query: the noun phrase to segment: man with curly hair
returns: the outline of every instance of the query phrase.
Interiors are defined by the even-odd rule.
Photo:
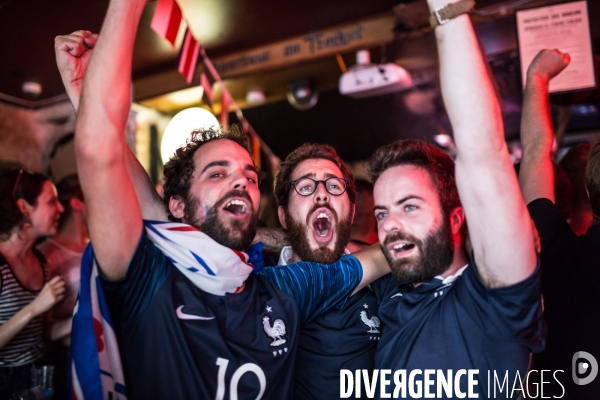
[[[72,99],[79,97],[73,83],[81,79],[89,54],[93,52],[83,87],[75,138],[78,171],[88,210],[89,231],[93,246],[93,262],[98,268],[98,279],[108,304],[121,356],[125,386],[113,375],[103,374],[103,357],[98,357],[103,385],[85,385],[76,363],[75,389],[79,399],[93,394],[118,398],[126,393],[128,399],[203,398],[292,398],[292,383],[299,328],[330,308],[343,306],[349,296],[389,270],[379,249],[371,249],[355,257],[348,255],[332,264],[297,263],[252,274],[251,257],[245,253],[254,235],[259,202],[258,174],[245,141],[235,132],[199,131],[165,166],[164,204],[147,188],[132,185],[143,173],[126,149],[123,133],[128,115],[130,96],[129,79],[136,28],[145,4],[144,0],[111,0],[99,39],[89,32],[81,31],[55,39],[58,64]],[[92,343],[100,353],[104,348],[105,328],[99,334],[95,318],[88,327],[103,345]],[[168,216],[185,224],[143,222],[143,217],[165,221]],[[112,368],[117,361],[113,353],[105,354]],[[72,353],[79,354],[87,348],[74,348]],[[84,363],[79,368],[92,368]]]
[[[205,150],[201,148],[206,145],[217,146],[211,142],[224,138],[238,145],[233,147],[237,150],[240,146],[247,153],[252,154],[249,139],[235,125],[226,132],[221,132],[211,129],[206,129],[193,132],[185,147],[177,149],[176,153],[165,166],[164,171],[163,201],[166,209],[170,210],[169,220],[183,221],[198,228],[216,241],[228,247],[244,251],[255,236],[258,217],[257,199],[252,199],[246,189],[248,185],[256,186],[258,182],[258,172],[253,160],[243,166],[243,176],[246,181],[233,186],[233,189],[213,201],[217,193],[215,189],[226,177],[228,165],[226,161],[219,160],[205,166],[203,170],[211,173],[210,177],[200,185],[194,180],[197,162]],[[197,186],[202,192],[194,191]]]

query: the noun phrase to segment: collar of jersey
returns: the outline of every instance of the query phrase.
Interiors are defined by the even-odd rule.
[[[289,264],[291,259],[293,255],[293,250],[292,246],[284,246],[280,253],[280,255],[277,266],[287,265]],[[347,248],[344,248],[344,255],[346,255],[351,254]]]
[[[410,294],[410,292],[417,294],[438,290],[441,286],[450,286],[461,276],[464,271],[468,266],[468,264],[458,270],[456,273],[445,278],[441,276],[436,276],[429,281],[423,283],[415,288],[412,284],[408,284],[406,288]]]

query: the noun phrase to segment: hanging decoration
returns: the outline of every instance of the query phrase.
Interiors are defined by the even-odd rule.
[[[213,98],[212,83],[210,79],[208,77],[206,73],[202,72],[200,78],[200,84],[203,88],[202,101],[206,104],[212,109],[213,105]]]
[[[213,95],[212,84],[217,81],[221,86],[221,109],[219,121],[222,126],[228,126],[228,116],[230,110],[234,111],[242,127],[243,132],[249,137],[253,144],[255,164],[260,168],[261,162],[261,151],[265,153],[269,160],[271,170],[274,176],[278,171],[280,160],[258,135],[244,116],[241,109],[236,103],[224,84],[219,74],[200,43],[195,39],[188,25],[178,61],[178,70],[190,85],[193,81],[200,56],[206,70],[200,74],[200,85],[204,88],[202,99],[212,110],[213,104]],[[175,0],[158,0],[151,24],[152,29],[158,34],[170,42],[174,46],[181,22],[185,21],[180,8]]]
[[[191,84],[195,75],[199,55],[200,45],[194,38],[189,26],[186,31],[183,44],[180,53],[178,63],[178,71],[185,77],[188,84]]]
[[[158,0],[150,26],[156,33],[170,42],[172,46],[174,46],[182,19],[182,13],[180,8],[175,0]]]
[[[228,126],[228,117],[230,105],[233,103],[233,99],[221,81],[221,108],[219,121],[220,121],[221,126],[226,127]]]

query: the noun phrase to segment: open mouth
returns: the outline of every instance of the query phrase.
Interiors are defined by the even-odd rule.
[[[240,217],[247,215],[248,205],[244,200],[236,199],[230,199],[225,205],[222,209],[235,216]]]
[[[313,215],[312,222],[313,234],[315,238],[318,242],[327,242],[331,240],[333,236],[333,217],[332,213],[328,210],[323,208],[316,211]]]
[[[388,248],[393,255],[398,258],[403,257],[411,253],[416,246],[414,243],[402,242],[401,243],[397,243],[388,245]]]

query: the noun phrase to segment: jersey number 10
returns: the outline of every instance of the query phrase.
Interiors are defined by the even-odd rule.
[[[246,363],[239,367],[234,373],[231,379],[230,385],[230,400],[238,400],[238,395],[237,388],[239,381],[244,374],[248,372],[252,372],[257,376],[260,386],[260,390],[255,400],[260,400],[265,392],[266,386],[266,377],[262,369],[257,365],[253,363]],[[225,376],[227,367],[230,360],[218,357],[216,363],[219,367],[218,376],[218,386],[215,400],[223,400],[224,398],[226,388],[225,385]]]

